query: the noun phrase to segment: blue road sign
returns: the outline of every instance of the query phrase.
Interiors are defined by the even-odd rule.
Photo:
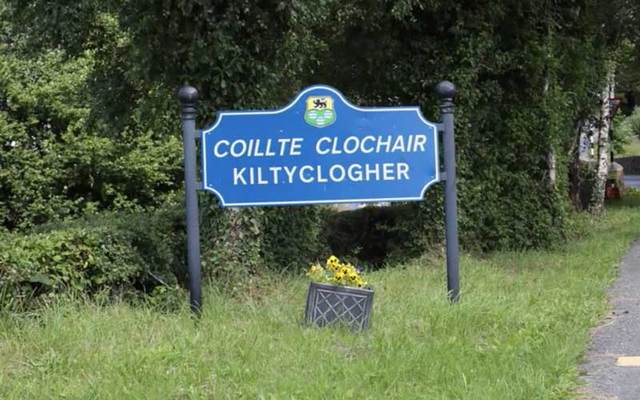
[[[214,125],[202,132],[202,171],[204,188],[214,193],[224,206],[248,206],[356,202],[407,201],[422,199],[426,188],[439,180],[437,126],[422,116],[418,107],[363,108],[352,105],[336,90],[327,86],[318,85],[305,89],[285,108],[273,111],[220,112]]]

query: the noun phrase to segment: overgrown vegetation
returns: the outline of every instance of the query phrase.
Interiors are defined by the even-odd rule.
[[[123,213],[144,228],[158,209],[179,213],[182,183],[181,150],[176,89],[188,81],[200,90],[198,122],[202,127],[214,121],[216,109],[276,108],[286,103],[304,85],[320,82],[335,86],[357,105],[418,104],[429,119],[438,119],[437,102],[431,88],[442,79],[452,80],[458,88],[456,107],[461,242],[467,250],[546,248],[566,239],[569,227],[568,178],[576,141],[576,123],[599,106],[597,96],[622,45],[628,65],[637,61],[635,45],[640,42],[634,13],[602,13],[602,9],[638,7],[634,2],[590,0],[569,3],[533,1],[466,2],[395,0],[382,2],[344,1],[216,1],[86,0],[63,3],[37,0],[5,0],[0,3],[0,224],[12,244],[27,243],[32,230],[43,224],[60,223],[61,229],[50,237],[72,239],[65,225],[79,223],[98,214]],[[442,242],[442,205],[440,188],[433,188],[422,203],[397,205],[385,210],[370,209],[337,217],[325,208],[218,210],[215,198],[201,196],[204,273],[225,287],[239,292],[246,282],[272,270],[300,272],[311,261],[329,253],[329,247],[374,265],[408,259],[429,250],[437,254]],[[133,278],[125,286],[134,286],[159,249],[142,250],[133,245],[131,257],[139,257]],[[182,254],[152,272],[174,271],[177,282],[183,278]],[[1,280],[22,263],[12,247],[0,272]],[[182,226],[169,223],[159,235],[180,238]],[[83,262],[65,258],[64,270],[81,270]],[[129,226],[123,226],[123,237],[135,237]],[[29,271],[49,271],[45,261],[42,267],[30,267]],[[92,243],[99,246],[103,230]],[[81,231],[96,232],[90,224]],[[621,31],[621,20],[631,27]]]
[[[5,234],[0,242],[0,279],[2,286],[0,293],[0,308],[17,311],[25,311],[47,303],[60,294],[84,294],[88,298],[98,296],[103,298],[134,296],[136,292],[151,292],[158,286],[176,288],[177,278],[183,275],[182,269],[184,240],[182,236],[182,215],[174,212],[160,210],[151,214],[129,215],[106,215],[72,223],[43,226],[26,234]]]
[[[626,90],[639,92],[640,10],[636,0],[523,1],[319,0],[278,1],[226,0],[82,0],[78,1],[0,0],[0,399],[79,398],[410,398],[493,399],[567,398],[575,391],[578,362],[590,328],[605,309],[604,289],[613,277],[617,260],[640,231],[640,197],[633,191],[598,220],[576,212],[601,194],[594,169],[576,162],[581,120],[596,130],[604,127],[602,88],[617,71]],[[287,103],[303,86],[321,82],[337,87],[356,105],[418,104],[431,121],[439,118],[433,86],[444,78],[457,84],[456,133],[461,242],[465,250],[461,303],[447,303],[442,274],[442,187],[434,186],[422,202],[339,212],[326,207],[220,209],[217,199],[205,193],[199,198],[203,274],[208,282],[202,318],[194,322],[184,301],[185,257],[182,194],[182,155],[176,88],[188,82],[199,89],[198,125],[213,123],[217,109],[272,109]],[[299,272],[332,252],[372,271],[366,277],[376,290],[372,329],[364,335],[301,326],[305,283]],[[618,128],[635,132],[635,112]]]
[[[210,287],[206,291],[204,313],[199,321],[193,321],[183,301],[181,312],[166,314],[153,307],[132,307],[126,303],[104,306],[73,300],[50,305],[36,316],[1,314],[0,327],[0,397],[4,399],[42,399],[56,397],[110,399],[135,398],[273,398],[292,397],[308,399],[340,398],[533,399],[570,399],[579,379],[577,366],[589,337],[587,331],[606,311],[605,289],[613,278],[617,261],[640,232],[640,198],[635,194],[609,210],[604,220],[583,219],[571,242],[554,250],[494,253],[480,258],[466,257],[462,260],[463,293],[459,304],[449,305],[444,292],[442,260],[423,259],[368,274],[376,292],[370,332],[355,335],[346,330],[309,328],[301,325],[306,280],[278,275],[267,279],[261,290],[236,301]]]
[[[616,131],[616,135],[619,135],[624,138],[640,137],[640,107],[638,107],[628,116],[624,117],[620,122]]]

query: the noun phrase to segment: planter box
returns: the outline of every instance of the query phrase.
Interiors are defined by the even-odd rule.
[[[338,323],[344,324],[355,330],[362,330],[367,329],[370,317],[374,291],[369,289],[366,289],[311,282],[309,286],[305,311],[305,320],[307,323],[322,326]]]

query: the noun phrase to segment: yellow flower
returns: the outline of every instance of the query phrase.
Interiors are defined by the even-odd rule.
[[[366,282],[362,278],[359,271],[355,267],[355,266],[347,262],[343,263],[335,256],[333,255],[328,257],[324,266],[317,263],[311,265],[307,273],[307,274],[313,281],[320,282],[331,282],[338,285],[361,287],[365,286]]]
[[[327,261],[326,265],[328,269],[333,270],[331,271],[336,271],[340,263],[332,261]]]
[[[339,271],[334,274],[334,278],[337,280],[342,280],[345,275],[343,272]]]

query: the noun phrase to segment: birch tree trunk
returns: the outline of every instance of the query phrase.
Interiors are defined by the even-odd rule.
[[[557,182],[557,161],[555,152],[552,146],[547,155],[547,162],[549,182],[550,186],[555,189]]]
[[[614,95],[615,85],[615,76],[613,68],[610,66],[607,76],[607,83],[601,94],[601,98],[600,117],[597,124],[591,128],[596,130],[595,134],[597,139],[597,167],[595,179],[588,210],[593,214],[600,214],[604,211],[605,187],[609,169],[610,135],[612,115],[611,103],[611,99]]]
[[[569,156],[571,160],[569,168],[569,179],[570,197],[573,207],[577,210],[582,211],[588,208],[589,198],[583,195],[585,184],[581,166],[588,162],[588,149],[582,150],[584,136],[586,139],[591,132],[591,123],[589,118],[582,118],[577,121],[575,129],[575,138],[569,152]],[[583,150],[587,154],[582,154]]]
[[[555,151],[553,144],[550,144],[546,159],[548,170],[548,174],[549,182],[550,186],[554,189],[556,188],[557,176],[557,161]],[[548,95],[550,83],[549,72],[547,71],[545,75],[545,80],[543,90],[543,96],[546,98]]]

